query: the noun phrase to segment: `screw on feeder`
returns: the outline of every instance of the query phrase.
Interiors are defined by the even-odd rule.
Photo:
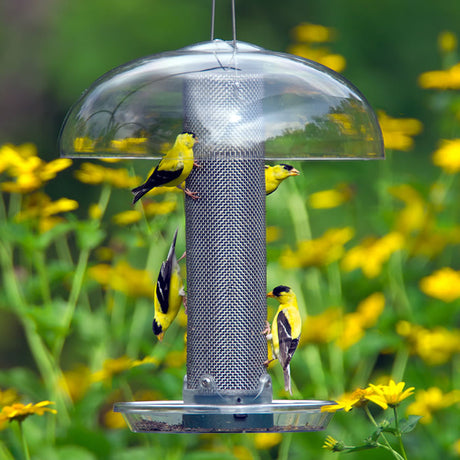
[[[211,385],[211,379],[207,377],[201,380],[201,386],[205,388],[209,388]]]
[[[105,75],[86,91],[69,112],[62,128],[60,143],[62,156],[86,158],[110,157],[127,158],[159,158],[160,145],[182,129],[195,133],[200,141],[194,148],[195,158],[203,167],[190,173],[186,185],[201,197],[197,201],[185,196],[188,303],[187,374],[184,379],[183,401],[117,403],[114,410],[123,413],[132,431],[159,432],[310,431],[324,429],[332,415],[319,409],[328,401],[273,401],[271,381],[263,364],[266,358],[267,344],[261,333],[266,319],[265,196],[264,159],[374,159],[384,157],[382,136],[374,113],[361,93],[343,77],[314,62],[237,41],[235,20],[233,16],[233,42],[214,40],[215,1],[213,1],[211,41],[131,62]]]

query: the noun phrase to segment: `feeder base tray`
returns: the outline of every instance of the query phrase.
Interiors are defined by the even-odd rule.
[[[275,400],[268,404],[214,405],[186,404],[182,401],[158,401],[122,402],[114,404],[114,411],[122,414],[131,431],[146,433],[229,433],[252,432],[303,432],[325,430],[334,413],[321,412],[321,406],[335,404],[333,401],[307,400]]]

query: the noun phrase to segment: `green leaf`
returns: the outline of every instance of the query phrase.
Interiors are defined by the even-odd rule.
[[[236,458],[232,454],[224,452],[215,452],[203,450],[198,450],[187,454],[182,458],[185,460],[233,460]]]
[[[43,386],[37,375],[31,370],[25,367],[16,367],[0,371],[0,389],[13,388],[21,395],[25,397],[27,402],[34,400],[37,402],[46,397],[44,393],[42,393]]]
[[[345,448],[344,451],[346,453],[355,452],[372,449],[379,447],[379,445],[377,444],[369,443],[367,444],[353,447],[349,448]]]
[[[28,316],[33,319],[38,330],[42,333],[46,331],[52,331],[56,333],[61,333],[65,332],[65,325],[63,321],[63,313],[67,305],[65,301],[61,299],[55,299],[52,303],[39,306],[31,306],[28,310]]]
[[[27,238],[31,233],[25,225],[12,222],[0,222],[0,233],[2,236],[2,240],[9,243],[22,243],[27,240]]]
[[[77,239],[80,249],[92,249],[98,246],[102,241],[105,237],[105,232],[99,228],[99,223],[96,221],[79,221],[77,227]]]
[[[401,419],[399,422],[400,434],[405,434],[410,432],[414,430],[419,421],[422,417],[422,416],[415,415],[411,415],[406,419]]]
[[[82,447],[73,445],[68,445],[56,448],[48,446],[41,450],[34,455],[37,460],[66,460],[70,459],[75,460],[97,460],[97,457],[91,452]]]
[[[36,238],[38,246],[42,249],[47,248],[52,242],[56,240],[63,235],[71,231],[75,226],[73,222],[63,222],[56,225],[49,230],[41,234]]]

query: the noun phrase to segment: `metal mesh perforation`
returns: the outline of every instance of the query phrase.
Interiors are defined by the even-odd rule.
[[[263,87],[261,80],[254,76],[229,75],[220,73],[196,77],[187,83],[184,92],[186,121],[185,130],[194,132],[200,141],[195,147],[195,156],[201,167],[194,170],[187,181],[187,187],[200,195],[199,201],[186,198],[185,210],[186,214],[187,284],[188,304],[187,351],[187,388],[197,390],[203,377],[212,376],[219,391],[252,392],[258,388],[260,377],[266,372],[263,365],[267,350],[266,341],[261,333],[266,317],[265,189],[261,115],[261,94]]]

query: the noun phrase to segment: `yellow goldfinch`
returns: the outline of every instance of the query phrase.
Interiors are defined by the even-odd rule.
[[[156,285],[154,301],[154,308],[153,331],[160,341],[163,341],[164,334],[177,315],[181,304],[185,298],[185,294],[183,282],[180,272],[180,268],[175,253],[175,247],[178,230],[176,229],[170,249],[167,258],[162,264]]]
[[[279,285],[266,295],[268,297],[275,298],[279,301],[280,305],[273,320],[270,333],[269,324],[263,332],[271,342],[273,351],[274,359],[278,359],[283,369],[285,390],[292,394],[290,376],[290,362],[299,342],[301,331],[301,319],[295,294],[292,289],[283,285]],[[268,365],[270,361],[268,361],[264,364]]]
[[[273,193],[278,187],[282,181],[291,176],[295,176],[299,175],[299,171],[290,165],[284,164],[281,164],[273,166],[265,165],[265,177],[266,191],[266,195]]]
[[[193,192],[185,188],[181,185],[192,171],[193,166],[198,166],[194,162],[193,146],[197,141],[195,134],[191,133],[180,133],[177,137],[173,147],[168,151],[144,184],[133,189],[132,192],[134,195],[133,204],[135,204],[142,196],[155,187],[162,186],[171,187],[176,186],[181,189],[189,196],[195,199],[199,197]]]

